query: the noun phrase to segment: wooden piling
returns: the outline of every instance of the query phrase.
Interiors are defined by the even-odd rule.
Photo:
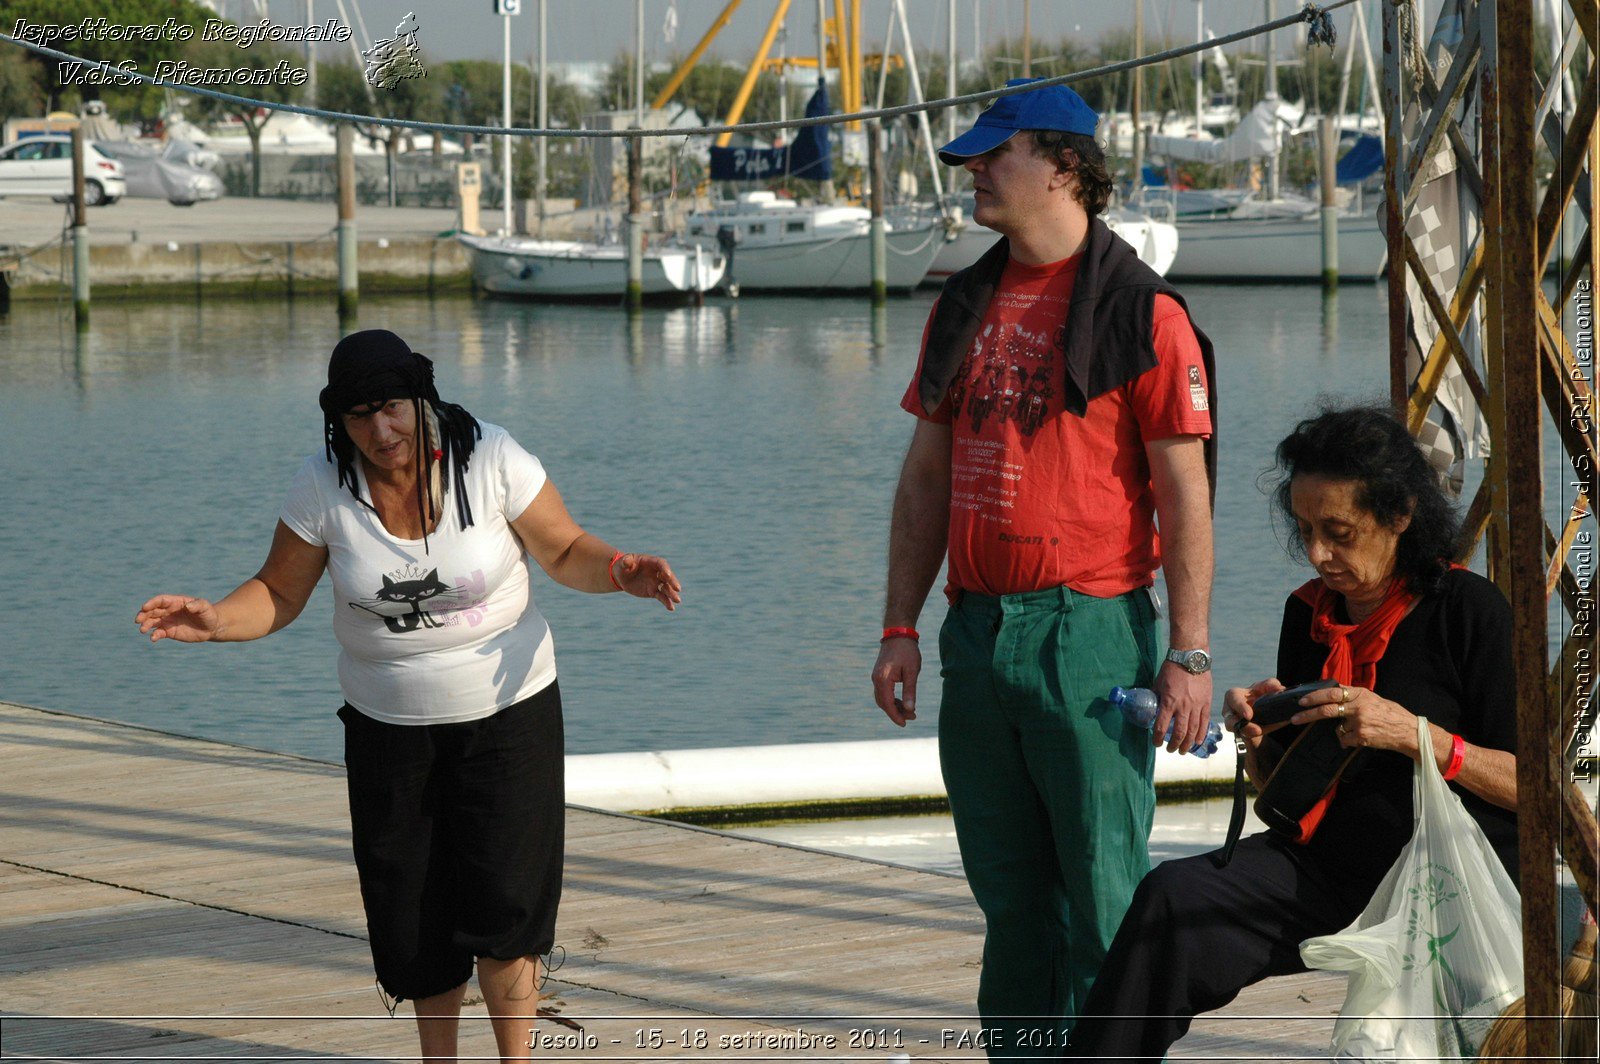
[[[628,198],[628,212],[626,224],[627,254],[627,275],[625,295],[625,305],[630,311],[642,307],[643,238],[642,199],[640,186],[641,178],[641,159],[642,141],[640,137],[629,138],[627,164]]]
[[[1337,289],[1339,280],[1338,227],[1337,223],[1336,182],[1337,134],[1332,116],[1323,115],[1318,122],[1319,168],[1322,261],[1322,282],[1324,290],[1330,292]]]
[[[881,124],[875,121],[868,124],[869,155],[871,259],[871,303],[876,306],[886,303],[886,275],[887,271],[885,225],[883,215],[883,159],[881,133]]]
[[[83,129],[81,125],[73,129],[71,142],[73,187],[72,195],[73,294],[76,325],[79,329],[87,328],[89,321],[90,296],[89,249],[85,195],[85,157]]]
[[[356,219],[356,183],[353,150],[353,128],[347,123],[339,125],[337,131],[337,165],[338,209],[337,233],[338,245],[338,311],[341,321],[354,317],[357,313],[359,280]]]

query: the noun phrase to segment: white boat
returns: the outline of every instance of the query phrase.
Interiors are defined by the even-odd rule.
[[[621,298],[625,293],[627,273],[626,249],[623,245],[457,234],[457,238],[471,251],[474,284],[492,294],[536,298],[584,299]],[[643,253],[642,287],[645,298],[693,298],[713,289],[722,279],[725,265],[721,256],[699,247],[667,246],[648,248]]]
[[[1305,218],[1230,218],[1178,220],[1179,248],[1167,276],[1175,280],[1244,282],[1249,281],[1314,282],[1322,279],[1321,219],[1313,216]],[[1375,280],[1383,273],[1387,259],[1387,242],[1375,216],[1345,214],[1338,218],[1338,253],[1340,277],[1345,280]]]
[[[724,245],[731,237],[734,250],[726,279],[743,290],[770,291],[864,290],[871,287],[870,211],[860,207],[798,204],[767,191],[743,192],[735,202],[688,215],[687,240],[709,250]],[[932,217],[895,224],[886,219],[886,282],[889,289],[910,290],[921,282],[948,236],[944,220]]]
[[[1181,239],[1176,226],[1133,210],[1120,207],[1109,209],[1102,217],[1113,232],[1131,245],[1144,263],[1164,277],[1178,253]],[[935,258],[926,280],[938,283],[951,274],[972,264],[998,239],[998,234],[972,221],[973,199],[970,193],[963,202],[963,215],[967,220],[955,239],[943,245]]]

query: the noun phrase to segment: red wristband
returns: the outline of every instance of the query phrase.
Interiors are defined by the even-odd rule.
[[[618,550],[612,557],[608,563],[608,577],[615,588],[619,591],[625,591],[616,578],[614,572],[614,567],[617,561],[623,557],[625,552]]]
[[[1463,765],[1465,750],[1465,743],[1460,734],[1452,735],[1452,746],[1450,758],[1442,774],[1443,780],[1448,781],[1453,780],[1459,773]]]
[[[893,638],[908,638],[914,641],[919,641],[919,634],[914,627],[902,626],[884,628],[880,642],[886,641]]]

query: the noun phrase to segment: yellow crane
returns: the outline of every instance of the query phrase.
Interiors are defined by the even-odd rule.
[[[834,19],[824,19],[823,36],[827,38],[827,55],[820,60],[825,63],[830,59],[839,72],[840,109],[847,112],[862,108],[861,0],[834,0]],[[768,55],[789,10],[791,0],[779,0],[754,57],[724,120],[724,124],[732,125],[740,121],[761,72],[769,68],[817,66],[817,59],[769,59]],[[720,32],[727,26],[743,0],[729,0],[695,47],[674,72],[652,103],[653,108],[662,108],[678,90]],[[873,57],[880,63],[901,64],[899,57]],[[726,146],[732,135],[724,133],[717,138],[717,146]],[[854,130],[860,127],[858,122],[849,124]]]

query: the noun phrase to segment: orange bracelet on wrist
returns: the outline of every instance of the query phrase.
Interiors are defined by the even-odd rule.
[[[886,641],[893,638],[908,638],[914,641],[919,641],[919,634],[915,628],[907,626],[885,627],[880,642]]]
[[[1442,778],[1446,781],[1450,781],[1456,778],[1463,766],[1465,750],[1465,742],[1459,734],[1454,734],[1452,738],[1452,746],[1449,760],[1442,774]]]
[[[617,561],[625,556],[625,551],[618,550],[612,557],[608,563],[607,571],[608,577],[615,588],[619,591],[626,591],[617,580],[614,571],[614,567]]]

